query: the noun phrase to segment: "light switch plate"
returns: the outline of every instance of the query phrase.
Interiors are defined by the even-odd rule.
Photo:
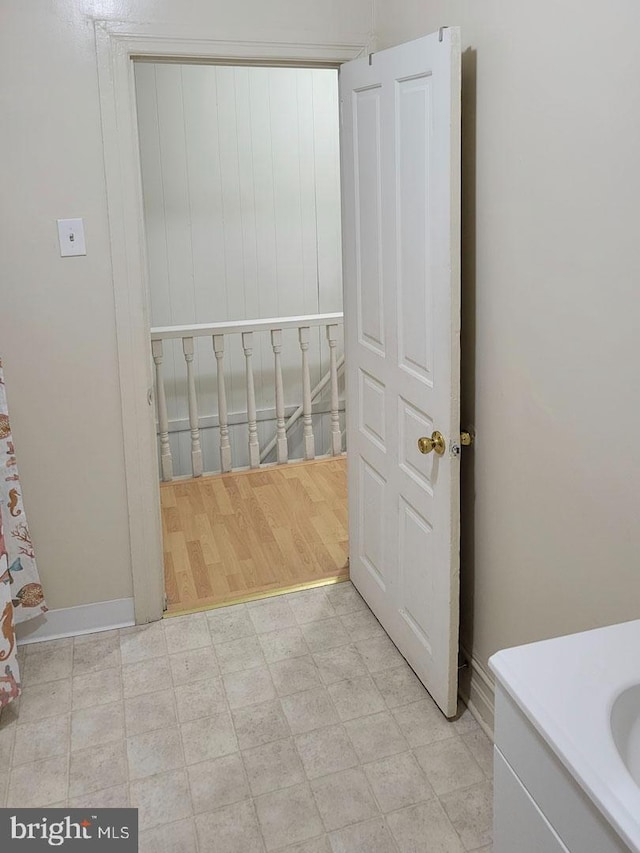
[[[80,256],[86,255],[86,250],[83,219],[77,218],[75,219],[61,219],[57,220],[60,249],[61,257]]]

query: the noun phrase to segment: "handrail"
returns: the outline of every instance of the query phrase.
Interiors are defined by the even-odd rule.
[[[232,334],[247,332],[321,326],[340,323],[344,316],[342,312],[328,313],[242,321],[229,321],[220,323],[151,327],[151,340],[163,340],[205,336]]]

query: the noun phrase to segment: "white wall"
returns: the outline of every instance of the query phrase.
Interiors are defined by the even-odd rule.
[[[640,397],[638,339],[640,327],[640,241],[638,235],[638,200],[640,196],[640,53],[637,46],[640,16],[639,4],[621,0],[605,5],[588,0],[505,3],[494,0],[404,0],[376,0],[376,27],[381,48],[434,31],[444,23],[463,27],[463,423],[475,423],[479,439],[464,464],[462,583],[463,642],[482,665],[500,648],[640,616]]]
[[[342,311],[338,96],[336,70],[138,63],[135,76],[153,326],[215,322]],[[190,474],[186,372],[181,342],[165,342],[165,382],[170,428],[183,430],[171,433],[174,474]],[[254,363],[256,402],[260,415],[270,414],[270,422],[260,421],[262,445],[275,434],[273,354],[268,333],[254,334]],[[225,360],[227,402],[233,423],[240,414],[246,424],[245,368],[240,335],[227,338]],[[217,412],[216,369],[211,337],[198,339],[195,362],[199,408],[204,423]],[[301,357],[296,330],[286,333],[282,359],[286,405],[294,408],[302,402]],[[310,353],[312,387],[329,367],[325,331],[315,330]],[[201,435],[205,471],[219,468],[218,429],[204,428]],[[231,440],[235,466],[247,465],[246,426],[231,426]],[[324,419],[315,417],[318,453],[326,452],[329,436],[320,432]],[[302,444],[291,436],[290,458],[302,452]]]
[[[318,42],[365,40],[371,28],[371,0],[344,0],[319,3],[309,0],[235,0],[187,0],[178,4],[167,0],[55,0],[45,3],[18,3],[0,0],[0,99],[3,115],[0,152],[3,173],[0,248],[2,279],[0,286],[0,340],[25,499],[48,603],[55,608],[130,596],[132,591],[112,282],[93,18],[105,18],[197,27],[202,34],[217,38]],[[85,258],[59,259],[55,218],[84,216],[88,251]]]

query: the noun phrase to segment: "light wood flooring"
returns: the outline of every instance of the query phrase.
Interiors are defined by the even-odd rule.
[[[168,602],[167,615],[217,606],[246,598],[348,577],[346,458],[340,457],[160,484],[164,546],[165,586]]]

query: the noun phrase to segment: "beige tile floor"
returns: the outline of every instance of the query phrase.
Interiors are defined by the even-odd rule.
[[[5,709],[0,720],[0,802],[10,806],[66,805],[83,807],[138,806],[142,853],[417,853],[458,853],[491,850],[492,756],[490,742],[467,711],[454,722],[446,721],[350,583],[346,583],[193,615],[172,618],[146,626],[32,645],[21,649],[24,690],[20,702]]]

